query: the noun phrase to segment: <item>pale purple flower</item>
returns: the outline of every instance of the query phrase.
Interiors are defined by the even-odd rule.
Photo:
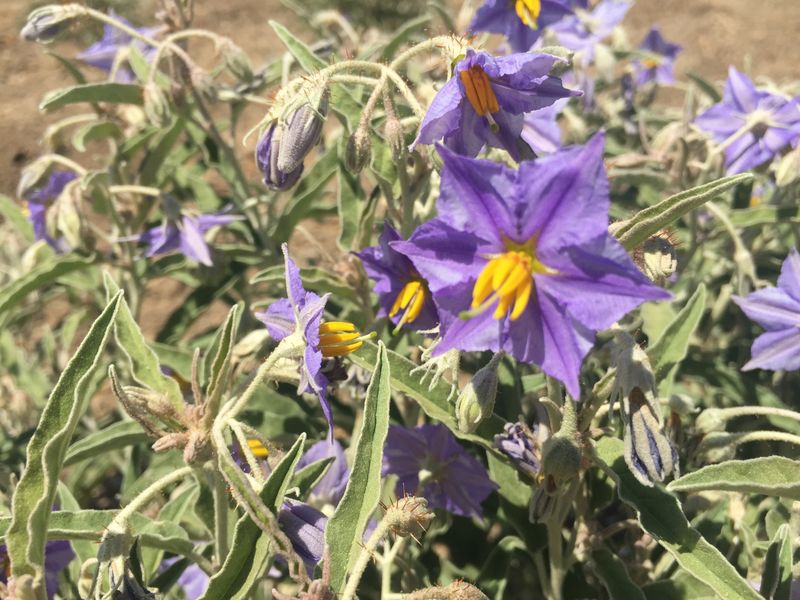
[[[524,118],[524,123],[521,137],[538,156],[550,154],[561,148],[561,129],[557,120],[558,116],[563,110],[569,99],[560,99],[550,106],[527,113]]]
[[[45,241],[58,253],[68,252],[69,248],[64,239],[55,239],[47,233],[46,214],[48,209],[63,191],[67,184],[76,178],[75,172],[67,171],[53,171],[42,186],[27,191],[24,196],[27,206],[28,218],[33,227],[35,239]]]
[[[742,370],[762,369],[773,370],[795,370],[800,368],[800,256],[796,248],[792,248],[782,266],[777,286],[765,288],[752,293],[745,297],[734,296],[733,300],[738,304],[748,317],[766,329],[766,332],[757,337],[752,346],[751,359],[743,366]]]
[[[68,566],[71,561],[75,558],[75,554],[68,540],[55,540],[46,542],[45,551],[45,586],[48,600],[53,600],[55,595],[59,590],[59,573]],[[7,547],[3,543],[0,547],[0,565],[7,564],[8,560]],[[7,570],[4,568],[0,568],[0,582],[7,583]]]
[[[558,99],[580,94],[563,88],[560,79],[549,75],[553,66],[562,60],[555,56],[539,53],[514,54],[503,57],[494,57],[485,52],[468,49],[465,57],[456,63],[453,77],[445,83],[433,100],[424,118],[414,144],[431,144],[442,139],[447,147],[460,154],[476,156],[485,145],[506,149],[515,160],[520,160],[519,143],[525,113],[551,105]]]
[[[602,0],[592,9],[577,9],[574,16],[568,16],[552,26],[559,44],[575,52],[575,63],[585,67],[594,61],[597,45],[610,36],[614,29],[621,23],[631,6],[631,2],[620,0]]]
[[[481,502],[498,487],[488,476],[485,467],[461,446],[447,427],[440,424],[434,425],[428,424],[411,429],[392,425],[389,430],[384,450],[383,475],[393,474],[399,477],[395,493],[399,497],[407,494],[425,497],[430,508],[442,508],[456,515],[482,517]]]
[[[326,440],[315,443],[309,448],[299,460],[295,470],[299,470],[313,463],[330,457],[334,458],[325,474],[310,491],[309,502],[320,506],[328,505],[336,507],[344,494],[350,475],[350,470],[345,456],[344,449],[339,441],[335,440],[331,443]]]
[[[402,237],[389,222],[386,222],[376,246],[365,249],[357,254],[362,261],[366,272],[375,282],[374,291],[378,296],[380,308],[377,317],[388,317],[394,324],[407,325],[412,329],[429,330],[439,322],[436,309],[426,283],[413,266],[410,260],[391,246],[393,242],[402,241]]]
[[[155,47],[133,38],[127,33],[106,23],[103,30],[103,37],[97,42],[91,45],[78,55],[78,59],[87,64],[104,71],[110,74],[120,52],[131,46],[135,46],[149,63],[154,57],[157,51]],[[135,75],[128,65],[123,62],[117,70],[115,76],[115,81],[124,83],[135,81]],[[159,32],[160,28],[154,27],[152,28],[133,28],[140,33],[151,38]],[[131,23],[124,18],[116,14],[112,11],[110,16],[117,21],[132,28]]]
[[[323,556],[325,543],[324,538],[327,518],[323,513],[309,505],[295,500],[286,499],[278,515],[278,522],[281,529],[289,539],[294,549],[304,562],[309,575],[313,574],[315,566],[322,560]]]
[[[443,162],[441,191],[437,204],[438,217],[418,228],[407,242],[396,242],[397,249],[407,255],[428,282],[440,315],[441,340],[432,353],[436,356],[454,348],[464,351],[505,351],[523,362],[538,364],[545,373],[561,380],[575,399],[580,395],[579,377],[582,361],[593,345],[597,331],[608,327],[644,301],[670,298],[670,294],[652,284],[634,264],[622,246],[608,233],[609,185],[603,165],[604,136],[598,133],[584,146],[568,148],[537,160],[522,162],[518,171],[494,162],[461,157],[439,147]]]
[[[504,433],[495,435],[494,440],[494,445],[511,459],[513,463],[533,481],[537,479],[541,469],[541,445],[537,438],[536,427],[533,431],[522,422],[504,424]]]
[[[187,600],[199,600],[205,592],[206,588],[208,587],[209,577],[199,566],[193,563],[188,566],[181,574],[176,583],[182,588]],[[170,559],[162,564],[168,564],[178,559]]]
[[[470,32],[487,32],[504,34],[514,52],[527,52],[540,37],[543,29],[572,13],[570,0],[486,0],[476,13],[469,27]],[[533,13],[538,7],[538,14]]]
[[[652,82],[662,85],[670,84],[674,82],[673,72],[675,59],[682,49],[680,45],[670,43],[663,39],[658,28],[653,26],[639,47],[642,57],[635,60],[633,66],[637,86]]]
[[[731,66],[722,101],[716,104],[697,117],[694,122],[699,128],[709,133],[716,143],[725,144],[725,166],[728,174],[740,173],[759,166],[768,161],[788,146],[796,144],[800,138],[800,98],[790,99],[756,87],[748,77]]]

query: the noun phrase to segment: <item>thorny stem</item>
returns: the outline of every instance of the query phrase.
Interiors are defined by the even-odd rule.
[[[353,600],[364,571],[366,567],[376,550],[378,545],[388,532],[389,525],[389,521],[384,518],[378,524],[366,543],[362,547],[357,559],[351,571],[344,589],[341,600]]]

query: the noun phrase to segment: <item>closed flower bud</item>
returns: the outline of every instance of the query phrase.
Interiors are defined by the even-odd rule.
[[[531,498],[529,505],[529,520],[533,523],[545,522],[552,516],[559,497],[557,492],[557,488],[549,489],[546,483],[536,489]]]
[[[367,128],[359,126],[353,134],[348,139],[345,151],[344,162],[347,169],[351,172],[355,174],[359,173],[370,161],[372,154],[371,141]]]
[[[305,101],[292,111],[285,120],[279,149],[277,155],[277,168],[282,172],[291,172],[301,165],[305,157],[319,141],[322,129],[328,110],[330,93],[326,85],[313,101]]]
[[[669,399],[669,405],[672,411],[678,415],[685,416],[696,413],[697,411],[694,400],[689,396],[685,394],[672,394]]]
[[[400,121],[394,113],[387,116],[384,128],[384,135],[387,143],[392,153],[393,158],[396,160],[403,156],[406,150],[406,144],[405,137],[402,125]]]
[[[699,434],[707,434],[725,430],[725,421],[721,416],[720,410],[715,408],[709,408],[702,411],[695,421],[695,428]]]
[[[456,417],[459,430],[465,433],[473,433],[481,422],[492,415],[497,394],[498,380],[496,369],[502,354],[497,352],[488,365],[478,371],[460,393],[456,401]]]
[[[157,127],[164,127],[170,123],[171,119],[171,109],[166,94],[155,82],[151,81],[145,84],[143,93],[144,107],[145,114],[150,122]]]
[[[434,513],[428,509],[426,498],[411,496],[398,499],[396,503],[388,506],[384,517],[391,532],[400,537],[410,536],[416,538],[420,537],[434,518]]]
[[[677,254],[675,248],[676,244],[671,235],[668,231],[662,231],[648,239],[634,250],[634,261],[650,280],[658,285],[662,285],[677,271]]]
[[[569,480],[577,476],[581,468],[582,452],[577,440],[569,437],[556,434],[544,443],[542,451],[542,471],[546,478],[552,477],[556,485]]]
[[[302,161],[293,171],[283,171],[278,168],[277,159],[282,139],[282,128],[274,121],[267,129],[258,143],[256,151],[256,158],[257,164],[264,178],[265,185],[272,190],[287,190],[297,183],[303,170]]]
[[[30,13],[25,24],[20,32],[21,38],[27,41],[33,41],[41,43],[50,43],[63,28],[67,21],[82,13],[82,6],[75,4],[66,5],[48,5],[35,10]]]
[[[231,41],[227,41],[222,48],[223,59],[226,67],[233,76],[244,82],[248,82],[252,80],[254,75],[251,64],[247,55],[242,49]]]

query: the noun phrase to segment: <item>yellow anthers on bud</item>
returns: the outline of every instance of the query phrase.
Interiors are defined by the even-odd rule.
[[[247,440],[248,446],[254,457],[258,459],[266,459],[269,455],[269,450],[260,440],[253,438]]]
[[[533,273],[552,273],[549,269],[537,260],[533,252],[526,250],[512,250],[494,258],[483,268],[474,286],[471,308],[475,310],[481,310],[499,299],[493,318],[500,320],[508,314],[513,322],[520,317],[529,303],[534,288]]]
[[[319,328],[320,340],[319,347],[324,357],[329,358],[343,356],[360,348],[365,340],[374,336],[372,335],[362,335],[353,323],[335,321],[322,323]]]
[[[522,23],[534,29],[538,29],[538,20],[541,10],[541,0],[516,0],[515,7],[517,14]]]
[[[426,299],[427,291],[425,284],[419,280],[412,280],[407,283],[398,295],[389,313],[390,318],[396,316],[401,310],[405,311],[398,324],[398,328],[407,323],[413,323],[418,317],[422,310]]]
[[[493,90],[488,76],[481,66],[474,65],[460,72],[459,76],[464,86],[466,95],[468,100],[478,115],[488,117],[493,122],[489,113],[494,113],[500,110],[496,96]]]

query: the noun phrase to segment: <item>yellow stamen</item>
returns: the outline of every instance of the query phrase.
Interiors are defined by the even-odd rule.
[[[515,6],[516,12],[522,23],[534,29],[538,29],[538,18],[541,11],[541,4],[540,0],[516,0]]]
[[[248,439],[247,442],[249,448],[255,457],[259,459],[266,459],[269,455],[269,451],[260,440],[256,439]]]
[[[374,334],[364,336],[357,329],[354,324],[347,322],[326,322],[321,324],[319,329],[320,339],[319,347],[322,353],[325,358],[331,358],[345,355],[360,348],[364,340],[374,336]]]
[[[464,86],[466,95],[468,100],[478,115],[485,117],[489,117],[491,113],[497,113],[500,109],[496,96],[493,90],[488,76],[480,65],[474,65],[460,72],[459,76]]]
[[[21,210],[22,214],[27,218],[30,218],[30,212],[29,203],[26,201],[22,201],[22,205]]]
[[[398,295],[389,313],[390,318],[396,316],[401,310],[405,311],[397,325],[398,328],[405,324],[414,322],[422,311],[428,293],[425,284],[419,280],[411,280],[406,284]]]
[[[482,270],[474,286],[471,309],[466,316],[473,315],[486,309],[497,302],[493,315],[498,320],[508,316],[513,321],[517,320],[528,306],[534,287],[534,274],[553,274],[554,271],[545,266],[535,256],[535,237],[524,244],[520,245],[507,240],[506,245],[508,251],[492,258]]]
[[[659,59],[651,57],[647,58],[644,58],[641,62],[643,66],[647,69],[654,69],[658,67],[660,63]]]

